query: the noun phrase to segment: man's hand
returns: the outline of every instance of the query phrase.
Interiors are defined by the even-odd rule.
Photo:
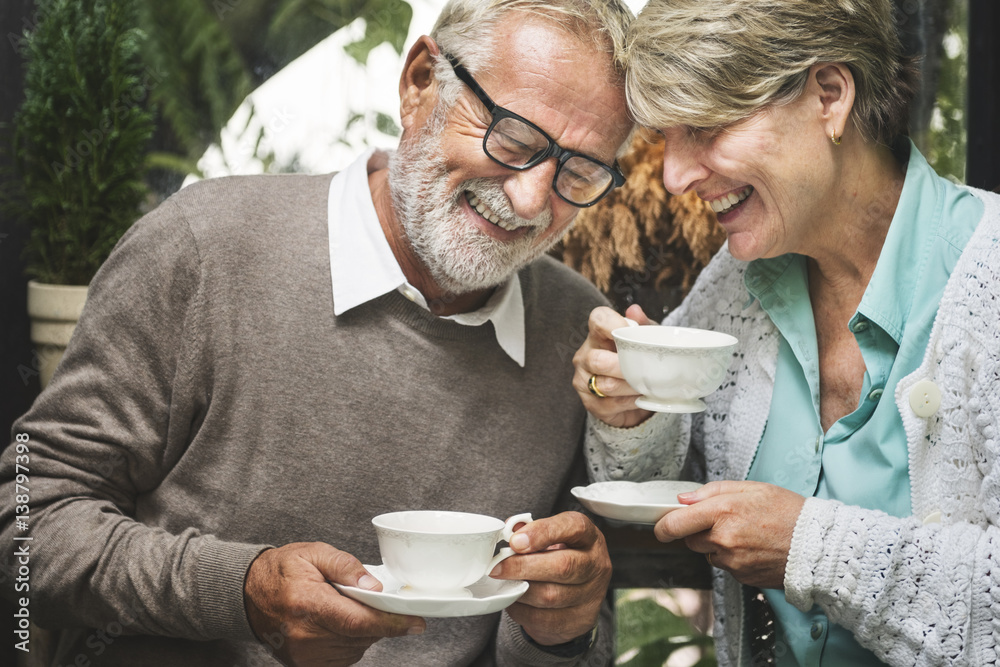
[[[499,564],[491,574],[494,578],[530,581],[529,589],[518,601],[507,609],[510,616],[540,645],[555,645],[567,642],[586,633],[596,625],[601,604],[606,594],[611,575],[611,563],[603,535],[585,515],[574,512],[566,512],[550,518],[536,520],[517,531],[508,543],[517,554]]]
[[[426,624],[421,618],[389,614],[375,610],[340,595],[329,582],[380,591],[382,585],[367,572],[357,559],[324,543],[295,543],[262,552],[252,564],[246,578],[244,599],[249,622],[256,636],[272,648],[277,658],[287,665],[302,666],[310,665],[339,666],[352,664],[360,660],[366,650],[380,638],[422,633]]]
[[[805,500],[801,495],[775,485],[757,482],[715,481],[707,484],[692,492],[679,494],[678,500],[689,507],[677,509],[665,515],[655,526],[655,535],[662,542],[683,538],[692,551],[711,555],[711,565],[730,571],[740,583],[760,588],[783,589],[785,568],[795,525]]]

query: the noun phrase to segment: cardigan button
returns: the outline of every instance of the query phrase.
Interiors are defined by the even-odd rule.
[[[910,406],[914,413],[919,417],[926,418],[935,414],[940,406],[941,398],[941,393],[936,384],[929,380],[923,380],[916,383],[909,392],[909,400]]]
[[[938,510],[939,511],[934,511],[927,515],[922,521],[923,525],[933,524],[942,522],[942,512]]]

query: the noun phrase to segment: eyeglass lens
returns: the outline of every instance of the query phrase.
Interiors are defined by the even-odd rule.
[[[507,117],[498,120],[486,139],[485,146],[487,153],[494,159],[510,167],[519,168],[532,165],[549,147],[549,139],[535,128],[515,118]],[[588,204],[605,193],[613,182],[613,176],[604,166],[586,157],[575,155],[560,163],[556,181],[556,189],[566,199],[579,204]]]

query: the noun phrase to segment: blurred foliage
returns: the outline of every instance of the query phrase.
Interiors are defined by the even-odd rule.
[[[942,175],[960,182],[964,182],[967,146],[967,90],[969,45],[968,38],[969,0],[896,0],[896,16],[905,50],[920,56],[921,86],[913,101],[910,117],[910,136],[931,165]]]
[[[392,117],[382,112],[376,112],[376,126],[379,131],[387,135],[398,137],[401,133],[401,129]]]
[[[941,50],[937,90],[929,124],[920,140],[928,161],[941,175],[950,177],[959,182],[965,182],[967,145],[967,91],[969,46],[968,33],[968,0],[949,0],[946,16],[946,30],[940,45]]]
[[[162,114],[151,165],[174,172],[179,178],[189,173],[198,173],[197,162],[209,145],[218,141],[219,132],[250,92],[277,71],[339,29],[360,18],[366,23],[364,38],[344,47],[347,53],[364,65],[371,49],[386,41],[401,54],[412,16],[412,8],[404,0],[174,0],[168,3],[143,0],[142,24],[150,37],[145,57],[162,81],[151,93]],[[395,122],[378,117],[378,129],[391,135]]]
[[[43,282],[86,286],[124,232],[139,215],[146,190],[142,179],[148,143],[153,131],[153,117],[145,108],[150,91],[157,85],[156,77],[145,68],[140,57],[144,35],[136,26],[136,0],[44,0],[38,4],[37,23],[20,44],[26,62],[23,103],[14,116],[12,150],[16,177],[3,197],[17,221],[30,227],[25,252],[28,274]]]
[[[716,663],[713,637],[697,630],[689,619],[674,613],[650,597],[633,595],[629,590],[615,591],[615,605],[617,648],[616,664],[628,667],[661,667],[675,652],[692,647],[697,648],[701,656],[692,667],[715,667]]]
[[[412,8],[403,0],[260,0],[215,0],[210,3],[220,23],[225,26],[240,52],[248,55],[248,62],[253,62],[254,76],[265,78],[296,58],[333,32],[359,18],[365,20],[366,32],[364,38],[344,48],[350,55],[364,65],[371,49],[384,42],[390,43],[398,52],[402,50],[412,16]]]
[[[144,179],[152,185],[156,195],[149,205],[173,192],[188,173],[197,173],[197,162],[246,98],[261,82],[334,32],[361,17],[365,22],[364,36],[344,49],[363,65],[372,49],[385,41],[401,53],[413,12],[404,0],[175,0],[165,3],[152,0],[39,0],[33,22],[25,22],[23,35],[8,38],[25,57],[25,100],[10,129],[17,178],[2,195],[15,217],[31,227],[27,253],[30,274],[46,282],[86,284],[139,213],[148,192]],[[399,130],[392,118],[379,113],[374,121],[380,132],[396,136]],[[259,156],[267,170],[295,169],[295,165],[273,165],[273,151]],[[262,130],[253,143],[254,153],[261,152]]]
[[[242,101],[252,91],[252,81],[246,65],[229,34],[202,0],[173,0],[169,3],[142,1],[141,23],[149,36],[144,56],[149,65],[158,75],[160,82],[152,91],[152,97],[161,114],[161,131],[170,134],[161,145],[164,149],[150,154],[150,166],[175,170],[182,174],[195,171],[197,161]]]

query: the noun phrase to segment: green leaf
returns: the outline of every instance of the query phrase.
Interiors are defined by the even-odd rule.
[[[364,38],[344,46],[344,51],[362,65],[366,65],[368,56],[372,49],[386,42],[390,43],[397,52],[401,55],[412,17],[412,9],[409,4],[400,0],[384,0],[380,2],[369,2],[361,16],[366,20],[366,32]]]
[[[401,130],[392,117],[382,112],[376,112],[376,128],[384,134],[395,137],[400,136]]]
[[[652,643],[664,638],[683,636],[689,636],[693,633],[686,619],[677,616],[650,598],[631,601],[624,601],[616,606],[616,611],[619,640],[619,650],[623,652]]]
[[[671,654],[680,649],[689,646],[699,647],[704,652],[702,661],[707,665],[715,665],[713,641],[711,637],[697,632],[686,618],[677,615],[650,598],[631,599],[627,591],[618,591],[615,607],[617,640],[619,661],[628,654],[630,658],[619,663],[628,667],[661,667]]]

